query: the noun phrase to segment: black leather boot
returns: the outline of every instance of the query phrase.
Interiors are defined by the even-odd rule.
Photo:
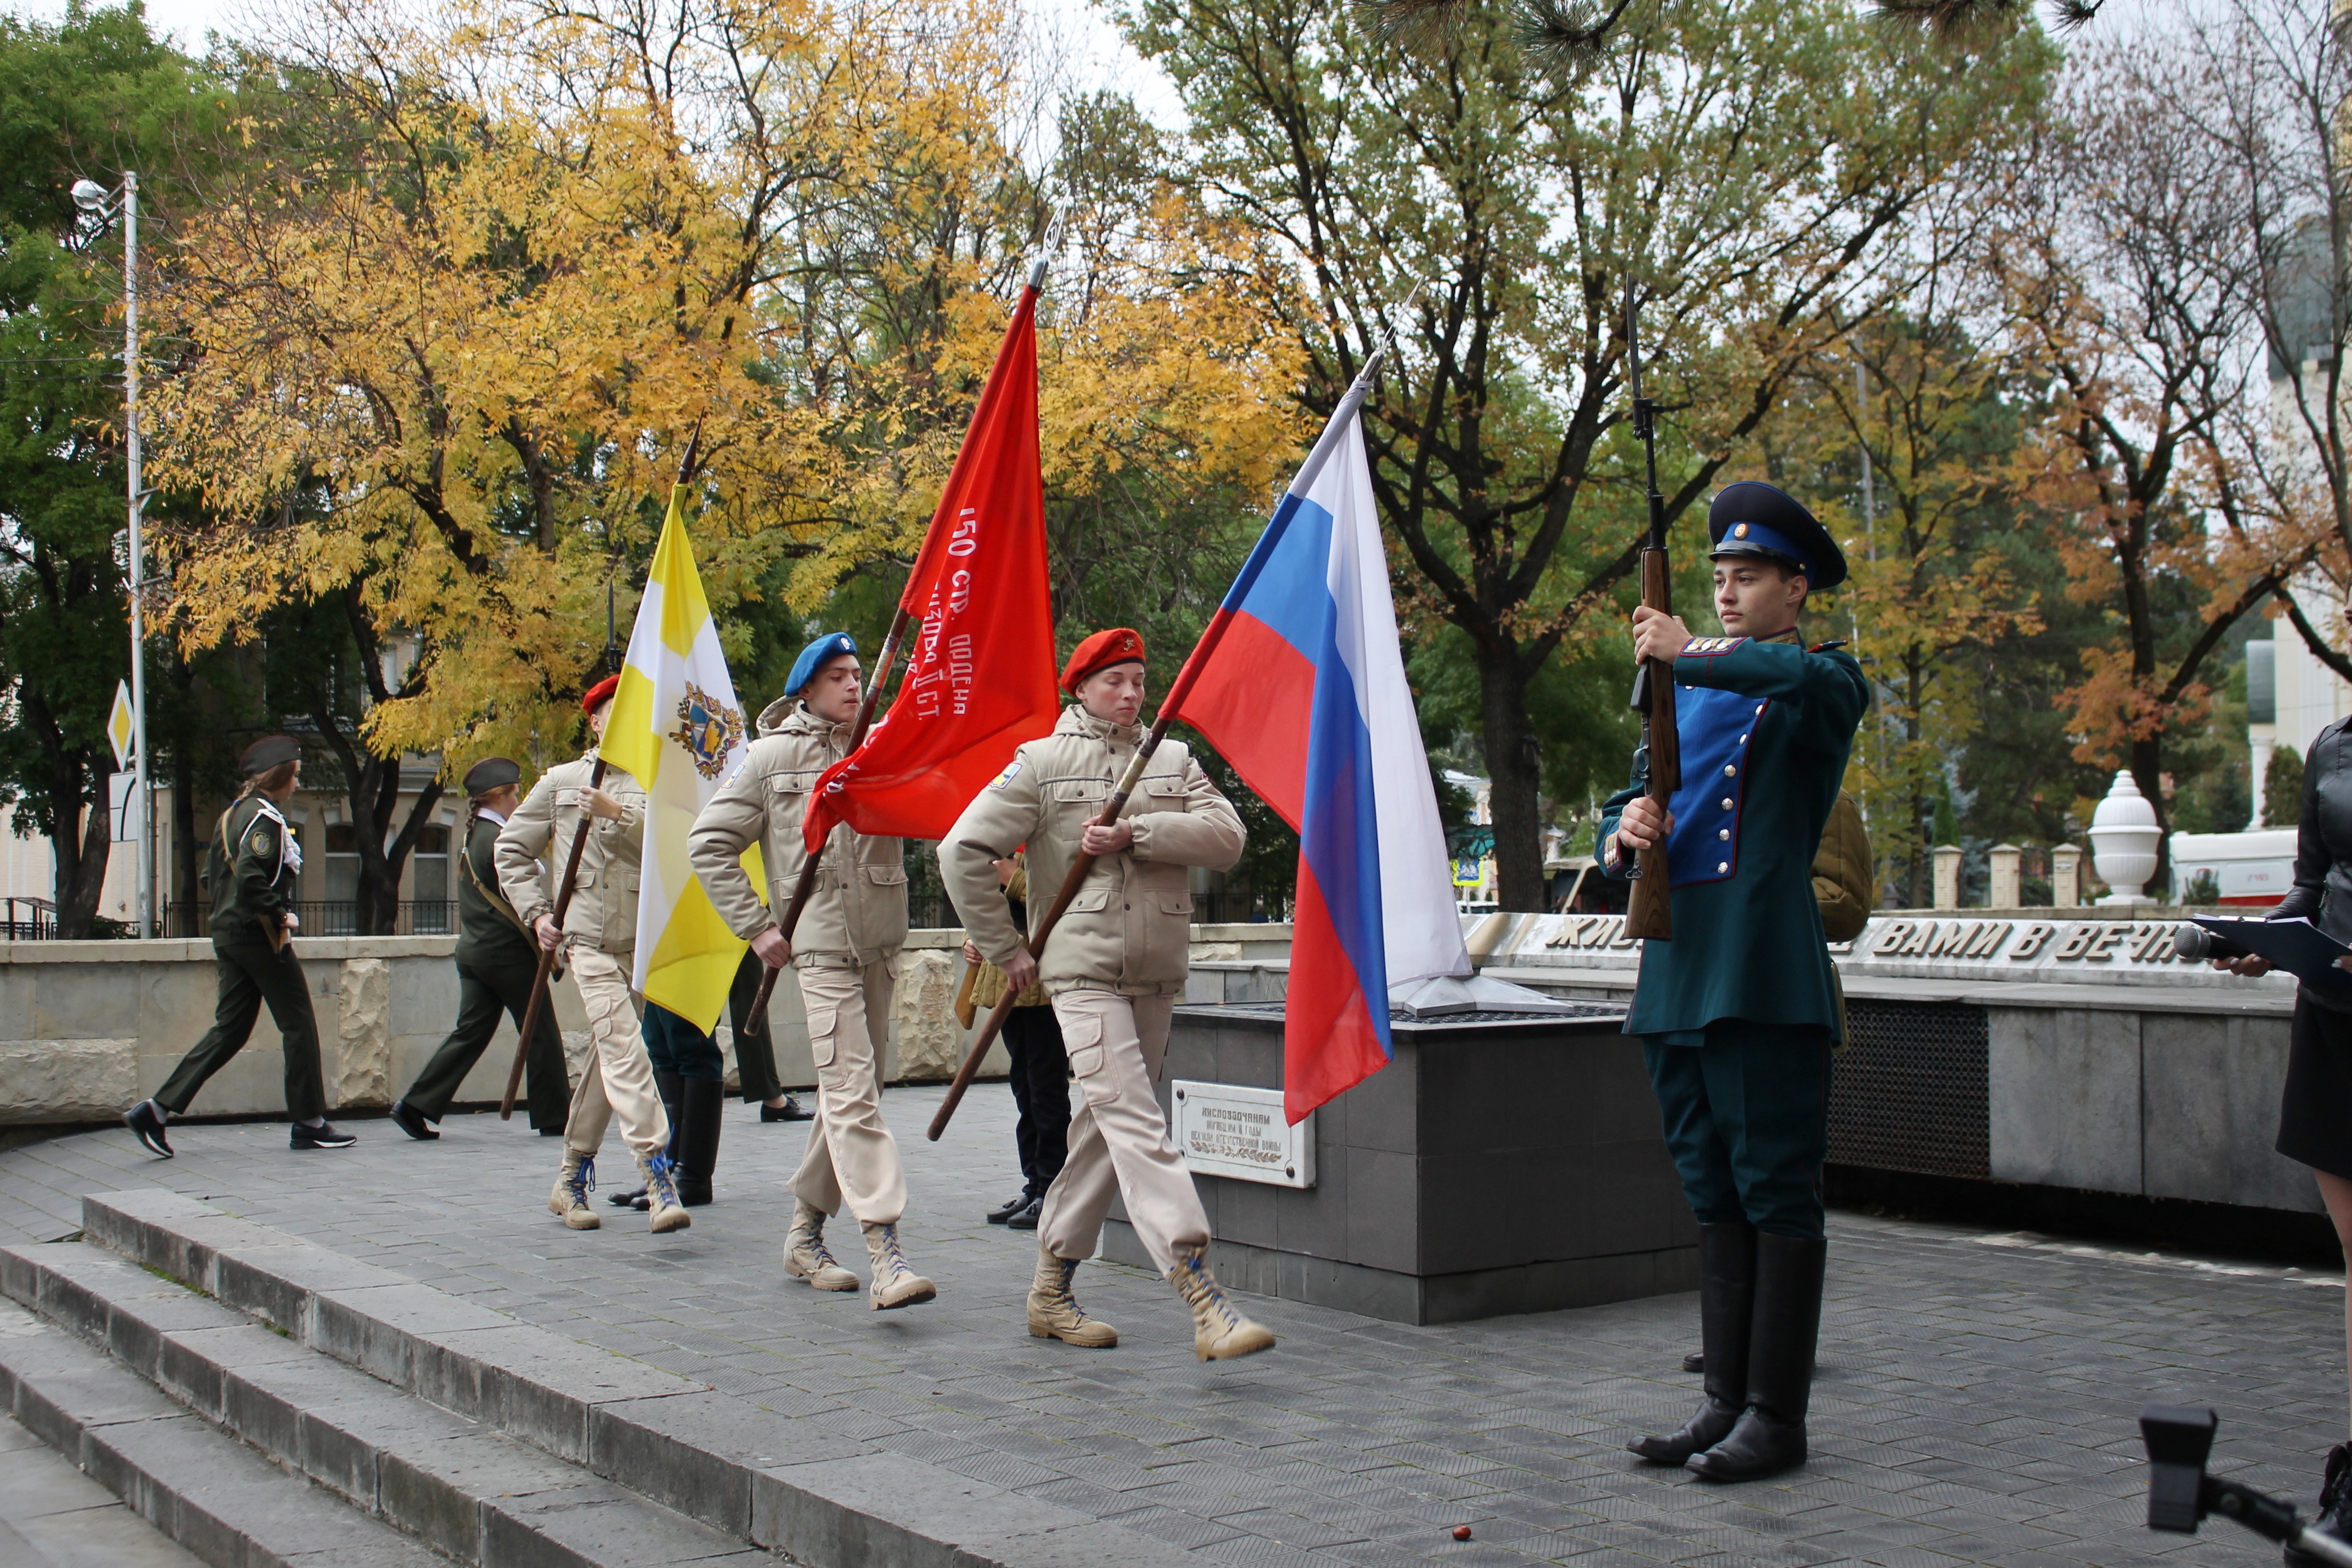
[[[2339,1444],[2330,1450],[2326,1460],[2316,1518],[2312,1528],[2352,1544],[2352,1446]],[[2324,1561],[2316,1555],[2290,1545],[2284,1549],[2284,1562],[2292,1568],[2313,1568]]]
[[[1700,1226],[1702,1337],[1705,1361],[1705,1403],[1684,1427],[1671,1435],[1641,1436],[1627,1446],[1630,1451],[1653,1463],[1679,1465],[1720,1441],[1732,1430],[1744,1406],[1757,1260],[1758,1233],[1744,1222]]]
[[[677,1118],[681,1132],[674,1143],[678,1170],[677,1182],[679,1203],[685,1206],[697,1206],[712,1202],[712,1182],[723,1123],[724,1085],[717,1079],[690,1079],[682,1080]]]
[[[666,1149],[667,1157],[675,1163],[678,1157],[680,1142],[682,1079],[677,1074],[655,1068],[653,1074],[657,1094],[665,1110],[671,1134]],[[641,1187],[615,1192],[607,1195],[607,1202],[614,1206],[645,1211],[649,1207],[646,1188]]]
[[[1746,1373],[1746,1407],[1727,1437],[1687,1460],[1687,1468],[1706,1480],[1731,1481],[1762,1479],[1802,1464],[1806,1458],[1805,1428],[1825,1272],[1826,1241],[1762,1234],[1757,1237],[1754,1309]],[[1705,1350],[1710,1369],[1716,1359],[1711,1342]]]

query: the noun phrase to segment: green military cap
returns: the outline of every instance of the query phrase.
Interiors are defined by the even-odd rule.
[[[263,738],[251,744],[242,755],[239,765],[242,777],[252,778],[285,763],[299,761],[300,754],[299,744],[293,737],[281,734]]]
[[[493,756],[478,762],[465,773],[461,786],[469,797],[478,797],[519,782],[521,771],[519,763],[502,756]]]

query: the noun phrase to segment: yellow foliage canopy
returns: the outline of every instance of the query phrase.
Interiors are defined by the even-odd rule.
[[[1049,203],[1001,129],[1019,73],[1018,42],[995,10],[968,0],[914,5],[695,0],[656,7],[468,0],[407,26],[352,8],[281,50],[293,112],[245,130],[254,147],[238,178],[183,228],[162,267],[163,329],[185,348],[155,400],[159,482],[201,496],[206,521],[164,532],[171,624],[189,647],[249,638],[270,609],[355,585],[381,638],[413,638],[418,655],[399,694],[367,717],[377,752],[442,751],[453,763],[492,749],[544,758],[569,746],[575,695],[602,647],[607,581],[647,544],[689,438],[698,431],[697,559],[715,606],[758,595],[783,562],[787,603],[805,611],[865,563],[910,555],[929,519]],[[1199,282],[1231,238],[1169,192],[1150,190],[1049,297],[1043,415],[1048,485],[1081,489],[1126,463],[1265,493],[1297,431],[1283,406],[1296,364],[1239,301]]]

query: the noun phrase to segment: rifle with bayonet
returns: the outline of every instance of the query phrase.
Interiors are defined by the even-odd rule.
[[[1663,614],[1672,614],[1664,506],[1657,479],[1654,401],[1643,396],[1638,332],[1639,318],[1633,279],[1628,272],[1625,310],[1629,375],[1634,432],[1643,448],[1646,468],[1647,535],[1639,557],[1643,605]],[[1672,663],[1655,659],[1640,661],[1631,701],[1641,716],[1641,738],[1634,769],[1646,795],[1666,812],[1680,784],[1678,735]],[[1634,939],[1671,940],[1673,932],[1665,844],[1662,841],[1654,847],[1637,851],[1626,918],[1626,931]]]

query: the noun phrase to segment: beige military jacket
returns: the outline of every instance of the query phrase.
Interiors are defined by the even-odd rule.
[[[633,952],[637,919],[646,794],[633,775],[618,768],[608,768],[601,788],[619,801],[624,815],[619,821],[593,820],[563,926],[567,935],[609,953]],[[494,861],[502,892],[527,926],[552,910],[552,889],[561,878],[583,816],[583,797],[593,773],[593,752],[553,767],[541,776],[498,836]],[[541,866],[543,856],[552,874]]]
[[[759,733],[744,761],[699,813],[688,839],[689,858],[718,911],[736,934],[747,940],[775,924],[792,898],[805,861],[802,835],[809,793],[821,773],[845,754],[850,725],[831,723],[812,713],[794,697],[772,702],[759,717]],[[795,964],[880,962],[900,952],[908,928],[908,889],[901,838],[860,836],[846,825],[838,825],[828,838],[814,887],[791,939]],[[740,863],[741,853],[755,841],[761,847],[770,901],[763,907]]]
[[[1041,978],[1048,992],[1096,986],[1139,994],[1172,994],[1181,989],[1188,969],[1191,914],[1189,868],[1229,868],[1238,862],[1246,839],[1239,816],[1181,742],[1163,739],[1122,814],[1135,827],[1131,848],[1097,861],[1042,952]],[[1001,967],[1022,942],[990,862],[1026,844],[1032,923],[1042,921],[1077,855],[1081,831],[1102,810],[1134,754],[1142,731],[1094,718],[1072,705],[1051,735],[1022,746],[1004,773],[980,792],[940,846],[940,858],[948,893],[982,957]]]

